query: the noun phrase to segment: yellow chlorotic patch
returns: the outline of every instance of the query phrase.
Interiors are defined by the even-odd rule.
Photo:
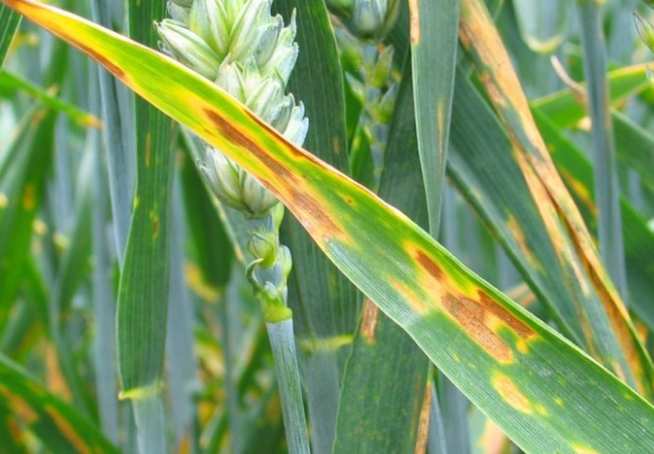
[[[595,449],[580,445],[573,445],[572,447],[575,453],[576,454],[599,454],[599,452]]]
[[[185,280],[190,289],[205,302],[209,303],[213,303],[217,302],[221,294],[219,290],[215,288],[205,281],[201,271],[198,266],[192,263],[185,263]]]
[[[307,352],[329,352],[336,351],[345,346],[353,344],[354,337],[350,334],[345,334],[341,335],[333,336],[327,338],[309,339],[301,341],[300,344],[303,350]]]
[[[0,209],[1,209],[5,208],[8,204],[8,200],[7,196],[3,193],[0,192]]]
[[[100,129],[104,127],[103,122],[98,118],[93,115],[89,114],[87,114],[82,117],[81,121],[83,126],[86,126],[91,128]]]
[[[33,231],[36,235],[40,236],[44,236],[48,231],[48,227],[42,219],[35,219],[33,223]]]
[[[537,413],[541,415],[542,416],[547,416],[549,413],[547,409],[544,405],[540,404],[536,404],[534,407]]]
[[[445,150],[446,146],[445,140],[446,136],[445,132],[446,128],[446,110],[447,108],[446,99],[441,98],[437,103],[437,131],[441,131],[438,136],[439,146],[440,150]]]
[[[516,242],[519,249],[525,256],[531,267],[539,270],[543,268],[540,263],[529,246],[526,239],[524,232],[514,216],[510,215],[507,221],[507,227]]]
[[[588,187],[578,180],[573,177],[568,172],[564,170],[560,170],[562,176],[577,197],[578,200],[582,202],[594,217],[597,217],[598,212],[597,207],[595,203]]]
[[[149,218],[151,226],[152,232],[152,238],[153,240],[157,240],[159,236],[160,228],[160,220],[159,213],[155,210],[154,209],[149,212]]]
[[[559,407],[563,407],[564,406],[564,402],[562,398],[558,397],[557,396],[554,400],[555,404],[559,406]]]
[[[53,241],[56,247],[61,251],[65,251],[69,247],[70,243],[70,241],[68,237],[67,237],[63,234],[59,232],[55,232],[53,236]]]
[[[24,211],[31,211],[35,208],[36,204],[36,190],[33,184],[28,184],[25,188],[22,199],[22,203]]]
[[[149,131],[146,135],[145,146],[144,163],[146,168],[150,166],[152,158],[152,139],[151,134]]]
[[[420,316],[427,314],[430,310],[429,306],[427,305],[424,297],[416,293],[416,289],[407,285],[403,282],[390,277],[389,278],[389,283],[399,294],[402,299],[407,302],[408,306],[417,314]]]
[[[517,350],[521,353],[523,354],[527,354],[529,352],[529,348],[528,344],[526,340],[522,338],[521,338],[517,340],[515,345]]]
[[[127,390],[120,391],[119,396],[119,400],[143,400],[159,393],[162,387],[161,383],[156,383],[145,386],[134,388]]]
[[[514,382],[507,376],[497,372],[492,379],[492,386],[499,394],[505,402],[515,409],[523,413],[528,414],[533,413],[533,407],[528,397],[524,395]]]

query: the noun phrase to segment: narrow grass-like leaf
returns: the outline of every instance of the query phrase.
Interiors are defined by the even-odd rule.
[[[394,321],[404,328],[426,354],[478,407],[495,420],[517,444],[527,451],[543,452],[595,450],[599,452],[650,451],[654,449],[654,409],[640,396],[567,341],[473,273],[402,214],[315,157],[292,146],[216,86],[165,57],[74,16],[28,0],[4,0],[35,21],[104,62],[118,76],[149,101],[199,134],[205,141],[221,149],[258,178],[288,206],[331,260]]]
[[[107,243],[106,227],[108,215],[111,211],[109,197],[105,191],[108,187],[101,152],[101,140],[99,132],[94,132],[90,141],[93,147],[93,176],[94,184],[91,190],[93,199],[92,220],[93,266],[92,287],[93,311],[95,323],[94,352],[94,361],[96,380],[96,391],[100,421],[103,431],[109,439],[115,442],[118,437],[118,413],[115,341],[115,307],[114,294],[111,284],[111,268],[110,249]],[[96,88],[93,97],[96,111],[99,102]],[[97,82],[91,85],[97,86]]]
[[[174,154],[171,148],[171,120],[141,99],[136,99],[135,104],[135,120],[137,163],[137,180],[134,205],[118,296],[116,335],[118,360],[122,397],[132,400],[137,428],[138,444],[141,453],[162,452],[166,444],[162,399],[160,392],[164,359],[170,280],[169,232],[173,174]],[[129,17],[130,33],[135,40],[152,46],[157,44],[157,36],[152,23],[166,16],[166,9],[164,0],[153,1],[143,4],[139,0],[129,1]]]
[[[535,3],[529,0],[514,0],[513,5],[520,31],[524,41],[533,51],[541,53],[553,53],[565,39],[568,31],[569,19],[572,11],[571,2],[564,0],[554,0]]]
[[[613,122],[614,126],[617,151],[617,157],[621,165],[634,171],[640,176],[643,182],[654,189],[654,135],[650,132],[638,126],[635,122],[625,115],[619,112],[613,112]]]
[[[194,426],[194,416],[193,397],[191,391],[197,374],[197,364],[194,352],[194,341],[193,330],[195,323],[194,306],[185,283],[184,264],[184,247],[186,236],[180,187],[176,180],[172,209],[171,236],[171,272],[168,323],[166,345],[167,374],[169,382],[171,410],[175,434],[175,448],[179,450],[184,446],[191,446]]]
[[[440,224],[440,215],[444,183],[453,95],[458,43],[457,38],[459,23],[459,0],[415,0],[411,2],[411,44],[413,88],[415,107],[415,118],[423,180],[425,187],[429,217],[429,230],[433,237],[437,237]]]
[[[414,0],[409,2],[410,12],[410,28],[412,75],[412,89],[414,105],[415,126],[428,214],[428,230],[434,239],[438,239],[441,221],[441,211],[443,195],[445,187],[445,173],[449,143],[452,102],[454,94],[454,76],[456,71],[460,4],[459,0]],[[419,452],[425,436],[419,428],[415,432],[414,450]],[[428,390],[425,394],[414,391],[413,396],[429,396],[433,385],[427,384]],[[424,359],[414,353],[408,357],[420,363]],[[431,419],[437,418],[438,413],[431,413]],[[404,210],[403,205],[389,202]],[[430,409],[436,409],[438,404],[429,405]],[[440,421],[432,420],[431,424],[440,424]],[[438,397],[431,396],[435,403]],[[413,435],[411,431],[404,432]],[[411,213],[404,212],[411,217]]]
[[[606,79],[606,52],[602,18],[602,5],[594,0],[578,0],[578,8],[581,25],[585,72],[588,83],[588,104],[592,124],[591,131],[594,151],[593,156],[593,166],[595,174],[595,192],[599,217],[598,227],[599,247],[604,265],[623,298],[628,298],[627,289],[625,259],[622,231],[622,222],[620,213],[618,176],[614,137],[610,111],[608,85]]]
[[[572,244],[563,242],[556,243],[557,253],[562,256],[578,254],[600,298],[621,353],[613,369],[646,396],[652,396],[652,366],[650,358],[640,342],[621,298],[601,264],[594,242],[573,200],[558,174],[532,116],[525,96],[506,50],[484,4],[479,0],[463,0],[460,39],[484,75],[482,79],[491,100],[507,128],[516,160],[529,184],[529,190],[541,209],[559,217],[565,225]],[[546,223],[549,235],[554,238],[562,236],[556,224]]]
[[[0,97],[5,97],[20,91],[26,93],[51,109],[62,113],[66,115],[74,122],[80,126],[99,128],[101,124],[100,120],[95,116],[80,109],[76,106],[65,101],[53,95],[49,92],[21,77],[6,71],[0,71]]]
[[[336,407],[339,395],[339,382],[345,357],[349,351],[348,343],[329,347],[331,340],[351,338],[355,329],[360,304],[358,292],[318,248],[298,222],[291,216],[287,216],[282,227],[282,242],[290,248],[293,258],[293,270],[289,280],[289,305],[295,311],[294,324],[298,342],[311,426],[312,446],[314,452],[328,452],[332,446],[336,422]],[[324,1],[276,0],[273,5],[288,21],[295,10],[298,29],[297,40],[300,51],[287,90],[304,103],[310,126],[305,145],[319,157],[345,173],[348,168],[348,144],[345,117],[345,103],[343,75],[333,31]],[[307,345],[327,347],[306,349]]]
[[[654,234],[648,227],[646,221],[637,213],[626,199],[622,196],[621,203],[621,209],[625,242],[626,261],[628,272],[628,279],[631,308],[650,328],[654,328],[654,311],[650,303],[651,295],[654,290],[654,269],[651,251],[654,250]],[[591,228],[595,229],[597,221],[597,210],[593,197],[593,177],[592,167],[582,152],[555,127],[551,120],[536,110],[535,117],[551,152],[554,160],[571,192],[575,198],[587,223]]]
[[[0,354],[0,401],[9,408],[11,416],[18,423],[25,424],[41,441],[51,452],[100,453],[118,453],[117,449],[105,439],[98,429],[71,407],[48,392],[46,388],[5,357]]]
[[[620,347],[610,333],[609,321],[598,303],[599,296],[593,291],[591,279],[581,271],[583,264],[573,254],[563,255],[557,254],[557,245],[572,250],[565,237],[565,228],[551,211],[541,211],[538,200],[531,196],[528,179],[524,176],[512,150],[510,141],[490,109],[465,76],[459,73],[456,95],[452,139],[453,149],[448,170],[459,189],[489,226],[503,245],[533,291],[551,309],[551,316],[563,333],[608,367],[612,367],[615,357],[620,355]]]
[[[333,452],[420,452],[426,442],[427,430],[421,417],[432,384],[428,384],[429,361],[409,336],[370,301],[366,300],[363,307],[361,323],[342,380],[342,390],[340,398],[336,439]],[[412,219],[424,227],[428,224],[426,197],[422,184],[422,175],[416,133],[410,65],[407,64],[403,81],[397,99],[386,150],[384,170],[381,175],[379,193],[382,198],[400,209]]]
[[[23,267],[28,259],[33,230],[32,225],[41,202],[46,182],[46,177],[51,168],[54,140],[54,129],[56,114],[46,109],[35,109],[30,116],[28,125],[15,139],[6,152],[8,161],[4,161],[1,169],[0,190],[3,202],[0,207],[0,272],[1,279],[0,293],[0,324],[4,323],[6,312],[10,306],[9,302],[13,300],[21,280]]]
[[[56,281],[51,300],[48,305],[50,334],[56,347],[59,364],[68,386],[78,405],[88,411],[93,407],[91,400],[79,374],[70,346],[67,342],[65,332],[65,321],[70,311],[73,299],[78,289],[89,275],[90,267],[91,243],[91,200],[90,183],[92,178],[91,155],[86,155],[80,169],[81,174],[77,188],[80,193],[75,213],[75,218],[68,245],[61,258],[57,271]]]
[[[5,5],[0,5],[0,68],[3,64],[12,40],[21,20],[21,16],[13,11]]]
[[[536,108],[549,117],[559,127],[575,127],[581,120],[587,116],[587,105],[584,86],[582,92],[565,89],[535,100],[530,103],[532,108]],[[622,104],[628,98],[648,87],[652,84],[647,75],[650,64],[639,64],[610,71],[607,76],[608,80],[611,106],[616,106]]]
[[[121,88],[116,81],[105,68],[97,67],[98,74],[100,97],[100,108],[103,125],[103,134],[105,161],[107,166],[112,211],[115,248],[119,263],[122,268],[130,224],[130,216],[132,204],[133,165],[129,155],[131,150],[128,135],[130,130],[129,120],[122,115],[119,97]],[[100,24],[111,29],[113,23],[112,7],[111,2],[105,2],[101,0],[89,0],[93,19]]]

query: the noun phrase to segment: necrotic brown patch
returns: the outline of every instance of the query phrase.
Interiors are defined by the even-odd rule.
[[[490,355],[501,363],[510,363],[513,359],[513,354],[511,349],[485,322],[486,309],[477,301],[462,296],[458,297],[448,293],[443,299],[443,304],[446,311],[460,324],[464,331]]]
[[[93,49],[83,44],[68,36],[63,37],[68,40],[85,53],[90,56],[104,66],[104,67],[118,78],[124,81],[128,78],[125,73],[121,68],[105,57],[97,52]]]
[[[222,117],[219,113],[209,109],[204,109],[205,113],[222,135],[232,142],[252,153],[260,162],[285,182],[283,186],[288,196],[282,194],[278,186],[264,179],[260,179],[261,183],[282,199],[309,231],[315,232],[319,231],[329,236],[333,236],[343,232],[327,214],[324,206],[309,194],[300,190],[303,185],[301,180],[285,166],[273,157],[252,140]],[[257,123],[269,129],[269,127],[257,119]],[[294,150],[292,146],[288,150]]]
[[[516,334],[522,338],[528,338],[534,335],[533,330],[521,320],[517,318],[506,309],[494,301],[487,295],[483,291],[479,290],[478,293],[480,300],[479,304],[485,312],[491,313],[497,317],[513,330]]]
[[[479,300],[448,294],[443,299],[443,304],[446,311],[461,325],[468,335],[478,343],[483,349],[500,362],[511,362],[513,358],[513,352],[511,346],[492,329],[493,316],[498,319],[524,341],[535,335],[532,329],[521,320],[517,318],[507,310],[489,297],[482,290],[478,291]]]
[[[207,116],[223,136],[233,143],[249,151],[267,167],[279,176],[291,181],[295,180],[295,176],[283,165],[278,161],[273,158],[264,150],[248,137],[222,117],[218,112],[210,109],[203,110]]]
[[[428,256],[421,250],[416,250],[416,259],[421,266],[434,278],[438,281],[442,281],[444,274],[441,268]]]
[[[259,127],[267,131],[271,135],[275,136],[282,140],[286,146],[287,151],[295,157],[300,158],[307,160],[311,162],[317,163],[318,161],[315,156],[291,144],[277,131],[259,118],[253,113],[249,111],[244,112],[249,116],[251,120],[255,122]]]

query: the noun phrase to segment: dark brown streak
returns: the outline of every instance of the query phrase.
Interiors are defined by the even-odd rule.
[[[534,333],[531,327],[530,327],[520,320],[506,309],[491,299],[486,293],[481,290],[478,290],[478,294],[480,299],[479,305],[486,311],[491,313],[496,316],[512,329],[521,337],[526,338],[531,337]]]
[[[70,41],[73,45],[81,50],[96,60],[105,67],[113,74],[118,78],[124,81],[127,77],[124,71],[119,67],[105,57],[86,45],[63,36],[65,39]]]
[[[218,113],[209,109],[205,109],[205,113],[212,122],[225,137],[252,153],[258,159],[282,179],[285,180],[285,186],[290,195],[291,209],[295,208],[295,212],[300,220],[311,218],[320,229],[331,235],[341,232],[341,230],[329,217],[322,206],[312,196],[297,189],[302,185],[295,174],[261,148],[257,144],[228,122]],[[261,183],[271,190],[275,187],[268,181],[260,179]],[[270,130],[270,128],[250,114],[257,123]],[[279,191],[274,191],[279,195]]]
[[[438,281],[442,281],[444,274],[442,270],[430,257],[426,255],[424,251],[418,250],[416,253],[416,259],[425,270],[434,278]]]
[[[485,308],[477,301],[465,297],[448,294],[443,299],[443,305],[446,310],[461,326],[466,334],[476,342],[487,352],[493,357],[500,361],[511,361],[513,357],[512,350],[503,339],[499,336],[489,327],[485,324]]]
[[[296,179],[294,175],[284,166],[259,147],[256,143],[249,138],[223,118],[220,114],[210,109],[205,109],[205,113],[212,122],[219,130],[220,132],[232,142],[248,150],[270,169],[282,178],[292,181]]]
[[[253,113],[247,110],[246,113],[257,125],[271,134],[279,138],[283,141],[286,146],[287,150],[296,157],[302,158],[310,161],[314,163],[318,163],[318,160],[311,154],[292,145],[277,131],[259,118]]]

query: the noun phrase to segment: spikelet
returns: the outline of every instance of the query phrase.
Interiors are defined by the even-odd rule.
[[[240,101],[294,144],[302,146],[308,130],[308,120],[304,114],[304,105],[296,102],[292,94],[286,94],[286,85],[299,54],[296,41],[296,20],[294,15],[286,27],[281,16],[271,14],[272,0],[172,0],[167,3],[171,19],[164,19],[157,27],[163,50],[178,61],[214,82]],[[199,166],[215,196],[225,203],[251,217],[265,217],[278,201],[256,179],[216,150],[207,147]]]

